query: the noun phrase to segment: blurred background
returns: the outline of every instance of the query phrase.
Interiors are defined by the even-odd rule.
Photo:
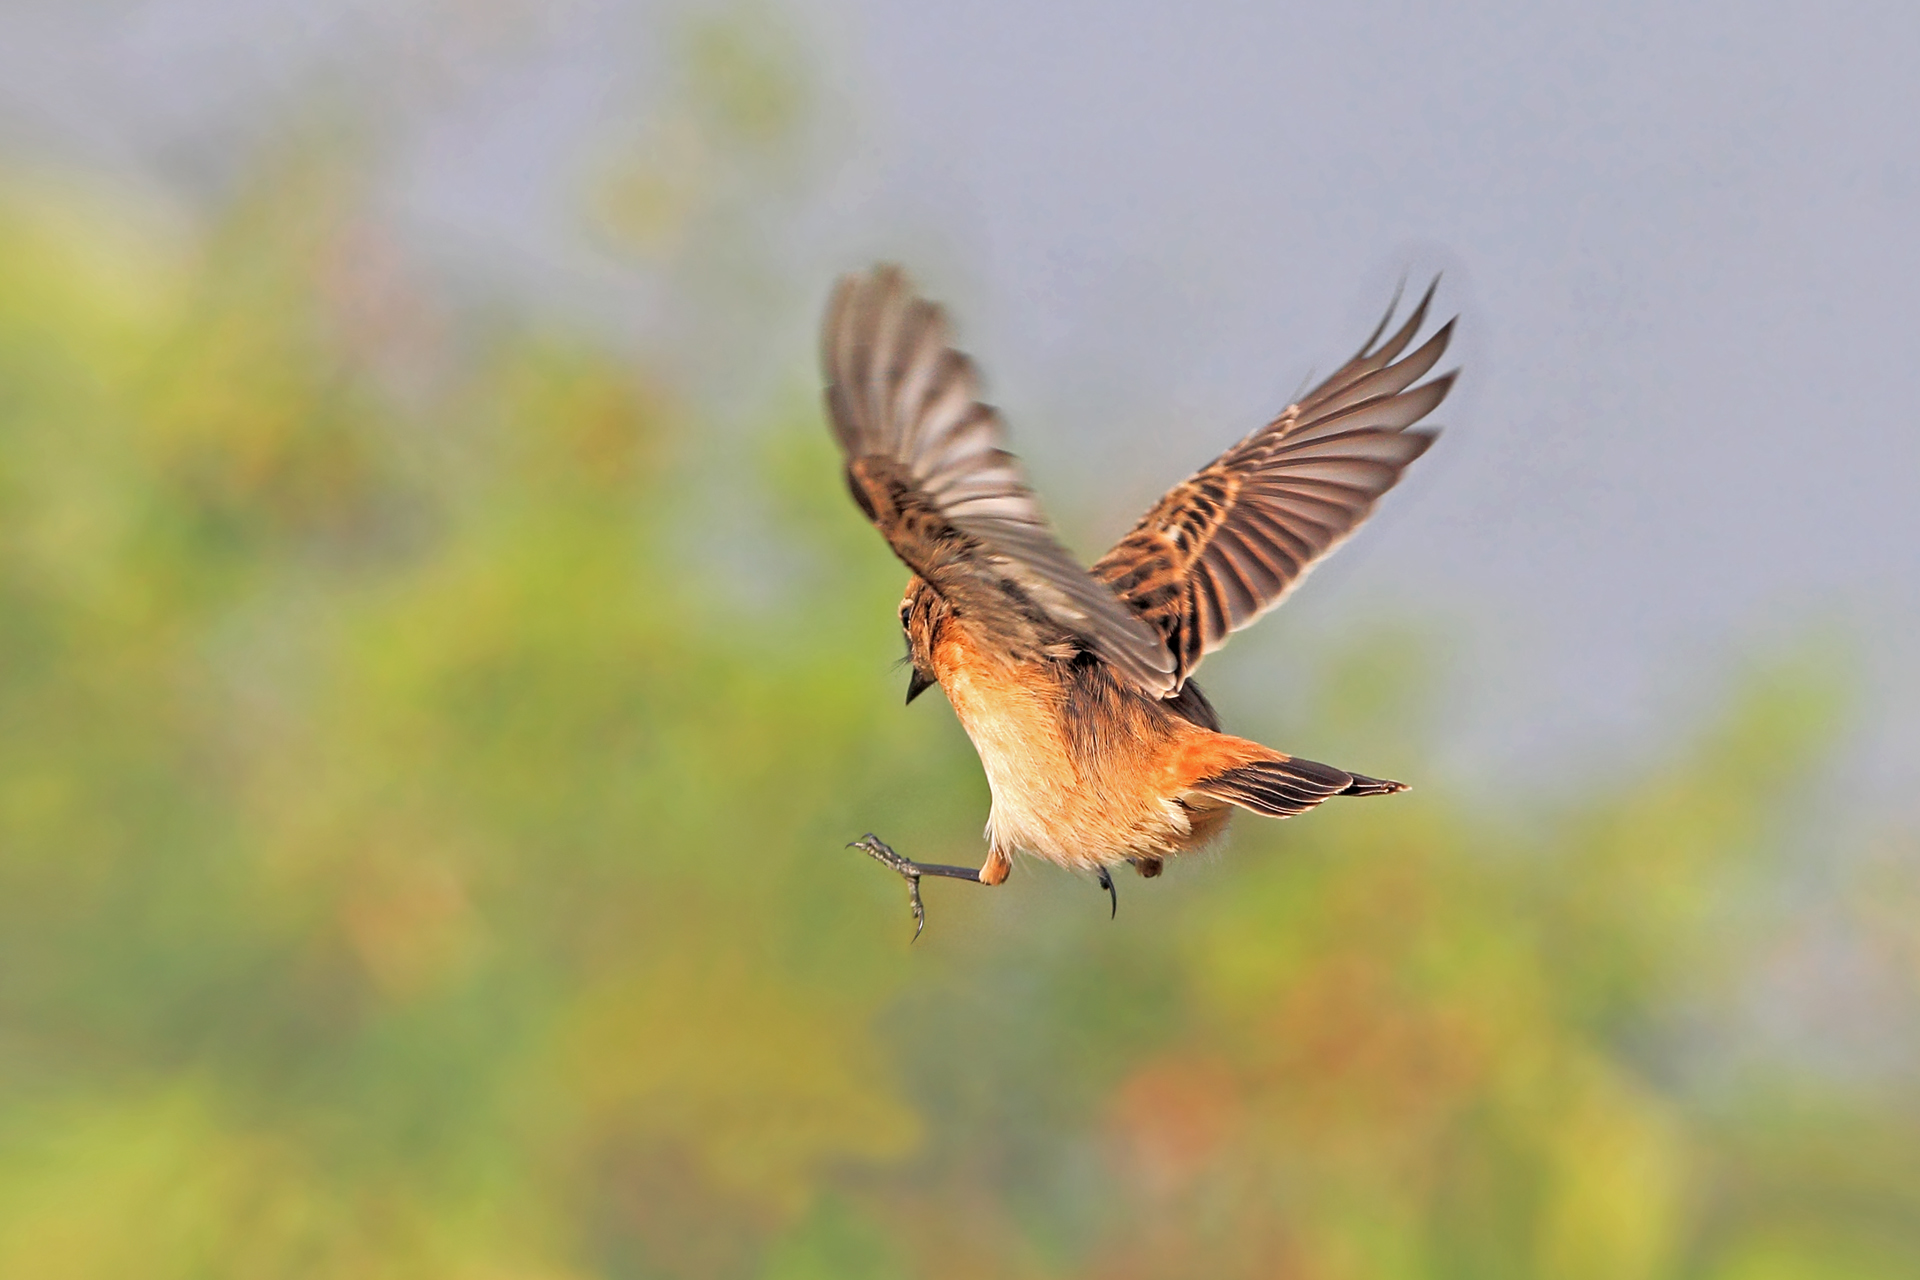
[[[1920,290],[1920,11],[1911,6],[1202,6],[456,0],[13,0],[0,10],[0,1275],[559,1278],[1240,1277],[1896,1278],[1920,1274],[1920,533],[1911,314]],[[842,844],[873,829],[916,858],[972,864],[989,798],[975,758],[938,696],[905,710],[894,609],[905,574],[846,499],[819,409],[812,326],[834,276],[886,256],[950,305],[1067,540],[1089,560],[1159,494],[1352,352],[1404,278],[1463,316],[1446,435],[1356,542],[1202,673],[1231,730],[1416,786],[1406,797],[1237,826],[1218,852],[1121,885],[1117,922],[1094,885],[1029,861],[999,890],[935,883],[917,946],[899,881]]]

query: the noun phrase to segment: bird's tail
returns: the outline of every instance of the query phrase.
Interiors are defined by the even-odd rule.
[[[1285,757],[1277,760],[1255,761],[1204,777],[1192,784],[1188,790],[1268,816],[1283,818],[1299,814],[1334,796],[1369,796],[1391,794],[1408,790],[1407,784],[1352,773],[1310,760]]]

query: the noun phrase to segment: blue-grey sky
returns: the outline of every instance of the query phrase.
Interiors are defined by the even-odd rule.
[[[1869,650],[1878,691],[1920,712],[1907,664],[1920,614],[1920,452],[1912,320],[1920,283],[1920,8],[1795,6],[983,5],[951,9],[872,5],[861,13],[861,61],[881,100],[868,159],[901,204],[951,207],[957,260],[979,270],[978,344],[1025,438],[1049,475],[1075,464],[1038,435],[1060,424],[1116,442],[1102,464],[1138,497],[1278,405],[1305,374],[1341,358],[1398,274],[1446,268],[1443,302],[1463,311],[1461,390],[1439,415],[1452,429],[1366,533],[1290,605],[1307,622],[1398,603],[1482,619],[1469,650],[1490,712],[1473,718],[1482,740],[1518,754],[1588,731],[1629,743],[1721,658],[1825,620]],[[1888,725],[1884,781],[1913,788],[1915,738]]]
[[[756,332],[713,330],[704,355],[775,381],[808,373],[811,311],[836,272],[881,255],[903,259],[952,308],[1032,471],[1088,554],[1177,477],[1264,419],[1365,335],[1399,279],[1445,270],[1439,304],[1464,316],[1455,351],[1467,374],[1440,417],[1448,433],[1365,531],[1277,617],[1214,660],[1229,685],[1252,688],[1296,646],[1384,614],[1452,627],[1457,735],[1465,756],[1523,767],[1656,743],[1672,712],[1710,707],[1719,670],[1814,628],[1843,639],[1868,696],[1861,785],[1911,816],[1920,790],[1920,444],[1911,318],[1920,299],[1920,5],[1038,4],[907,5],[825,0],[756,10],[816,68],[815,175],[772,250],[791,289],[782,321]],[[622,329],[659,304],[631,262],[597,242],[580,210],[613,148],[668,145],[648,122],[673,72],[659,11],[622,4],[182,0],[74,5],[18,0],[0,14],[0,142],[18,159],[103,165],[173,183],[209,182],[288,124],[315,92],[362,94],[391,129],[375,146],[386,208],[404,235],[462,273]]]

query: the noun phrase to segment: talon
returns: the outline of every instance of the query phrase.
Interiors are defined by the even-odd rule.
[[[919,864],[899,854],[870,831],[860,839],[849,843],[847,847],[859,849],[900,875],[908,882],[910,906],[916,922],[914,941],[918,939],[924,927],[925,912],[920,892],[920,879],[924,874],[980,882],[979,872],[967,868],[935,864]]]
[[[1100,886],[1109,892],[1111,903],[1110,919],[1117,918],[1117,890],[1111,876],[1106,868],[1103,866],[1097,869],[1097,879]]]
[[[924,927],[925,910],[920,893],[920,872],[917,866],[896,852],[870,831],[858,840],[849,843],[846,847],[859,849],[899,874],[907,882],[910,906],[915,922],[913,941],[917,941]]]

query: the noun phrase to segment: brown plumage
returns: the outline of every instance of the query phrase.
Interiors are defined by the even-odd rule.
[[[1109,866],[1129,862],[1144,876],[1158,875],[1165,860],[1218,836],[1235,806],[1276,818],[1300,813],[1335,795],[1386,795],[1406,787],[1285,754],[1224,732],[1191,675],[1204,656],[1287,596],[1316,563],[1350,534],[1438,433],[1414,428],[1449,392],[1453,372],[1419,383],[1446,351],[1452,321],[1403,357],[1425,320],[1433,289],[1389,338],[1384,320],[1357,355],[1284,412],[1165,495],[1124,539],[1087,571],[1059,544],[1009,452],[997,412],[979,402],[974,365],[953,347],[942,310],[914,294],[899,269],[887,266],[841,280],[827,312],[822,343],[829,420],[846,456],[845,480],[854,499],[913,573],[899,610],[912,668],[907,701],[938,682],[976,747],[993,791],[986,863],[978,870],[911,863],[871,835],[856,844],[908,878],[918,925],[920,874],[1000,883],[1017,849],[1094,875],[1112,893]]]

